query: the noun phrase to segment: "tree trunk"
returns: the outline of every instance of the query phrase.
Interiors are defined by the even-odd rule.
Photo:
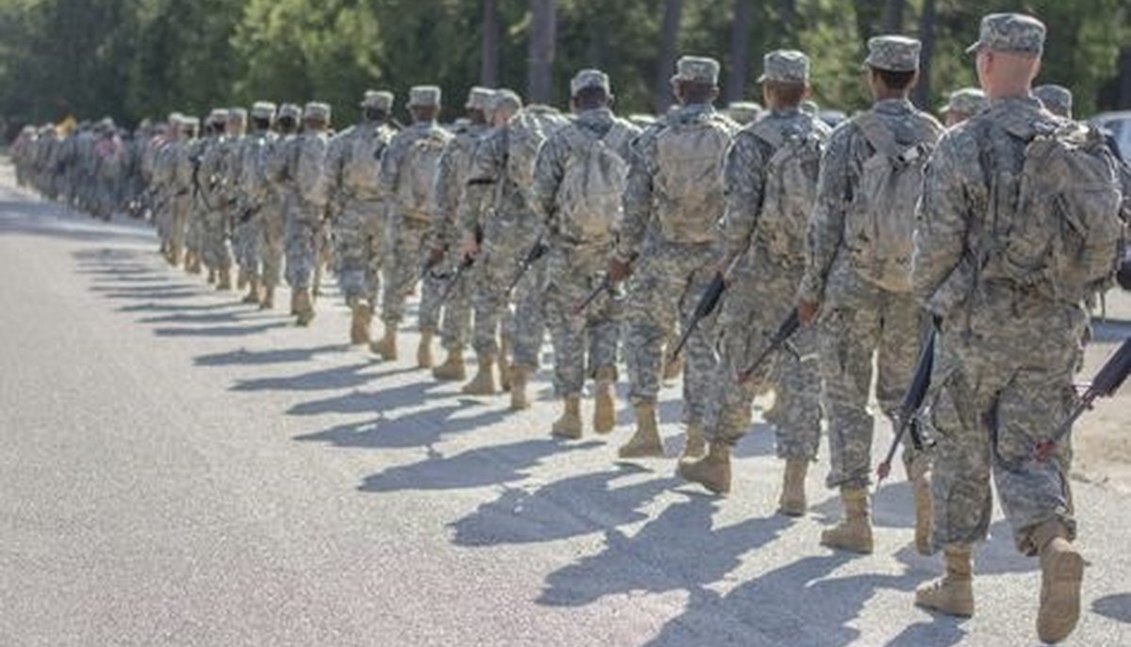
[[[937,13],[936,0],[923,0],[922,12],[919,31],[919,37],[922,44],[920,67],[920,77],[914,94],[915,102],[920,108],[930,111],[931,89],[931,75],[937,28]]]
[[[499,83],[499,22],[497,0],[483,0],[483,35],[481,65],[480,82],[483,86],[490,88],[498,87]]]
[[[553,87],[553,78],[552,69],[555,53],[556,21],[554,0],[531,0],[532,22],[531,26],[528,95],[531,102],[548,104],[552,101]]]
[[[675,100],[669,82],[675,66],[682,10],[682,0],[665,0],[661,37],[661,47],[655,84],[653,92],[655,109],[657,114],[663,114]]]
[[[725,89],[725,96],[728,103],[739,101],[743,100],[749,67],[750,29],[753,11],[753,6],[751,0],[734,0],[734,12],[731,37],[730,62],[727,85]]]
[[[1120,109],[1131,109],[1131,47],[1122,49],[1119,65],[1119,72],[1120,70],[1118,101],[1117,107]]]
[[[779,11],[780,24],[779,35],[779,42],[785,47],[796,47],[798,43],[796,35],[797,31],[797,15],[796,0],[780,0]]]
[[[905,0],[887,0],[884,4],[884,9],[882,21],[882,28],[885,34],[899,34],[903,31]]]

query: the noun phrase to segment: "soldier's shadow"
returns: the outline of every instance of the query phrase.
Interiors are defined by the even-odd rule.
[[[371,373],[366,372],[373,364],[367,361],[348,365],[316,370],[289,376],[259,378],[239,381],[230,388],[234,391],[245,392],[272,390],[295,391],[327,391],[360,387],[381,378],[414,371],[415,368],[402,367]]]
[[[154,329],[154,334],[159,337],[245,337],[259,334],[270,330],[288,327],[290,323],[282,321],[273,321],[256,324],[240,325],[196,326],[172,327],[160,327]]]
[[[316,355],[346,351],[350,347],[344,344],[338,344],[307,348],[279,348],[260,351],[250,350],[243,348],[219,353],[202,355],[194,358],[194,364],[200,366],[262,366],[275,364],[298,363],[312,360]]]
[[[450,436],[491,426],[505,419],[507,412],[500,410],[488,410],[469,417],[452,417],[457,413],[477,406],[476,402],[462,400],[455,404],[439,407],[432,407],[397,417],[386,417],[383,413],[376,418],[361,422],[338,425],[322,431],[296,436],[293,440],[307,442],[323,442],[339,447],[371,449],[403,449],[415,447],[431,447]]]

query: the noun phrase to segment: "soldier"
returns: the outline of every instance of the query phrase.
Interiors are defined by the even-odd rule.
[[[719,62],[709,58],[686,56],[679,59],[672,85],[680,106],[643,133],[634,143],[624,203],[625,220],[608,269],[610,281],[619,282],[628,276],[631,264],[636,265],[626,305],[626,351],[636,425],[634,436],[618,450],[620,458],[664,456],[656,410],[666,335],[675,328],[677,319],[689,319],[698,297],[712,280],[720,241],[715,224],[724,214],[723,165],[737,125],[712,107],[718,93]],[[684,416],[687,432],[684,457],[701,456],[704,450],[703,426],[716,362],[712,321],[705,320],[690,338],[686,351],[683,388]]]
[[[1073,119],[1073,96],[1071,91],[1063,86],[1052,84],[1048,84],[1034,87],[1032,92],[1047,110],[1058,116],[1068,119]]]
[[[1076,531],[1067,485],[1068,446],[1056,446],[1053,461],[1035,459],[1034,444],[1052,439],[1077,400],[1072,378],[1083,357],[1081,345],[1089,320],[1082,303],[1108,282],[1116,261],[1115,243],[1125,232],[1115,213],[1119,205],[1114,162],[1097,132],[1047,113],[1029,89],[1040,67],[1046,29],[1040,21],[1022,14],[991,14],[982,19],[979,41],[972,46],[980,82],[991,102],[990,108],[945,135],[932,159],[923,196],[913,272],[914,294],[940,322],[934,377],[926,416],[937,438],[933,484],[936,506],[933,549],[943,549],[945,575],[916,591],[916,604],[952,615],[973,615],[972,545],[985,539],[991,514],[991,474],[1018,550],[1041,561],[1041,590],[1036,624],[1039,639],[1051,643],[1065,639],[1078,623],[1084,559],[1072,544]],[[1082,242],[1062,237],[1064,206],[1086,234]],[[1101,174],[1111,189],[1102,192]]]
[[[242,140],[235,167],[236,199],[233,238],[233,246],[237,262],[240,267],[240,282],[247,285],[248,293],[242,301],[247,304],[259,305],[262,297],[261,289],[262,285],[260,239],[262,211],[270,199],[270,190],[266,176],[266,156],[275,135],[270,131],[276,110],[274,103],[259,101],[254,104],[250,113],[252,132]]]
[[[212,183],[217,177],[210,175],[209,168],[215,160],[215,150],[226,130],[227,110],[218,108],[211,111],[204,123],[204,136],[191,144],[189,158],[193,166],[191,180],[193,207],[190,213],[186,245],[190,251],[193,263],[187,268],[190,273],[201,273],[202,265],[208,267],[207,282],[213,285],[216,281],[223,248],[210,247],[210,235],[217,227],[216,221],[221,219],[216,213],[218,198],[215,194],[216,185]]]
[[[265,175],[268,186],[265,203],[260,216],[260,261],[262,265],[263,293],[259,309],[266,310],[274,308],[274,294],[282,276],[286,229],[286,215],[296,200],[292,177],[294,152],[302,109],[295,104],[285,103],[279,106],[275,123],[278,135],[269,142],[264,156]]]
[[[475,146],[488,128],[487,112],[493,97],[493,90],[474,86],[470,91],[466,105],[468,123],[457,128],[440,161],[436,190],[435,212],[432,217],[431,248],[428,265],[435,269],[446,263],[449,280],[455,280],[455,274],[463,259],[459,257],[460,229],[457,216],[464,199],[464,191]],[[441,344],[447,352],[446,360],[432,371],[437,380],[461,381],[465,379],[464,349],[469,338],[471,322],[471,301],[473,280],[468,276],[462,276],[456,285],[444,288],[451,291],[444,305],[441,326]]]
[[[537,215],[545,221],[549,248],[546,270],[547,283],[543,293],[554,350],[554,388],[563,403],[563,414],[552,426],[553,435],[576,440],[584,432],[579,403],[588,365],[588,375],[597,382],[592,428],[598,433],[610,433],[615,425],[614,389],[620,322],[618,305],[610,298],[611,290],[579,316],[573,309],[603,281],[603,266],[612,252],[613,240],[622,215],[622,198],[625,191],[630,143],[639,135],[640,129],[614,116],[609,107],[613,99],[608,76],[599,70],[581,70],[571,81],[571,95],[575,118],[572,123],[550,137],[539,152],[533,183],[533,206]]]
[[[171,257],[178,265],[182,252],[186,269],[199,268],[199,254],[194,250],[190,250],[187,239],[189,223],[194,208],[193,187],[192,181],[194,166],[191,157],[196,146],[195,142],[200,122],[196,117],[181,116],[176,119],[176,139],[159,151],[155,175],[161,180],[163,205],[168,212],[171,247]]]
[[[759,119],[764,112],[763,106],[756,102],[739,101],[730,103],[727,107],[726,114],[740,126],[745,126]]]
[[[925,328],[925,319],[910,290],[910,263],[916,202],[920,198],[923,167],[943,128],[934,118],[914,108],[908,98],[918,76],[920,42],[903,36],[880,36],[869,39],[868,83],[876,102],[871,110],[857,115],[834,132],[823,156],[817,200],[809,228],[808,260],[799,291],[798,308],[802,322],[809,325],[821,309],[820,346],[831,463],[827,487],[839,488],[846,516],[838,525],[821,533],[821,545],[868,554],[873,548],[868,495],[874,422],[868,407],[874,354],[879,353],[876,362],[877,399],[883,412],[897,425],[895,417],[913,374]],[[903,460],[914,483],[916,510],[915,546],[922,552],[929,551],[930,499],[926,457],[918,461],[913,447],[908,443]]]
[[[804,487],[808,465],[816,459],[820,433],[820,384],[815,331],[802,331],[791,340],[798,354],[779,353],[742,382],[739,377],[768,346],[776,330],[789,313],[805,266],[805,235],[816,192],[821,153],[831,131],[819,118],[800,110],[800,103],[809,92],[809,58],[800,51],[780,50],[766,54],[761,81],[768,114],[739,132],[728,155],[726,170],[725,256],[718,267],[733,268],[728,277],[729,291],[720,316],[723,341],[723,360],[718,366],[706,432],[710,450],[704,459],[680,463],[679,474],[720,494],[730,490],[730,449],[750,428],[752,403],[757,391],[775,382],[775,407],[766,417],[775,425],[778,457],[786,461],[779,511],[790,516],[804,515],[807,505]]]
[[[208,269],[209,284],[215,282],[217,290],[232,290],[231,273],[232,258],[228,237],[228,223],[227,192],[229,159],[235,119],[227,109],[218,108],[211,111],[212,134],[200,155],[200,163],[196,178],[198,195],[202,204],[201,237],[202,260]]]
[[[330,105],[318,102],[309,102],[303,110],[303,131],[293,144],[293,155],[288,163],[287,173],[295,198],[287,203],[286,220],[286,280],[292,291],[292,311],[299,326],[307,326],[315,318],[311,292],[315,265],[318,261],[316,251],[319,230],[322,226],[328,199],[328,185],[325,168],[329,142],[327,132],[331,116]]]
[[[947,104],[942,107],[940,111],[944,118],[944,125],[948,128],[952,127],[965,121],[984,110],[988,105],[984,92],[979,88],[962,88],[950,94]]]
[[[404,316],[405,300],[419,280],[422,284],[422,297],[418,315],[421,337],[416,361],[420,368],[432,368],[431,343],[438,328],[440,287],[429,271],[422,272],[427,254],[437,176],[440,168],[440,159],[452,135],[438,125],[436,120],[441,108],[441,89],[435,86],[414,86],[410,91],[408,106],[414,122],[410,127],[393,137],[381,162],[379,193],[389,201],[391,211],[392,261],[383,299],[382,318],[386,329],[383,338],[373,346],[373,351],[386,360],[397,359],[397,329]]]
[[[363,120],[332,139],[327,167],[332,193],[331,200],[337,212],[333,226],[335,234],[338,282],[352,312],[350,343],[357,345],[370,343],[370,319],[375,308],[386,241],[387,209],[379,194],[381,161],[396,131],[388,123],[394,97],[390,92],[366,91],[361,106]]]

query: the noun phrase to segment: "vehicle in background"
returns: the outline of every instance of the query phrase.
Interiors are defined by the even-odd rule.
[[[1131,111],[1121,111],[1104,113],[1094,116],[1089,122],[1107,132],[1112,138],[1119,154],[1125,163],[1131,164]]]

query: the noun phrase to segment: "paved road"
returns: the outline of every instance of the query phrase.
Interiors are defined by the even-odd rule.
[[[613,445],[600,438],[560,444],[546,434],[554,413],[545,370],[536,386],[539,402],[528,414],[506,415],[503,401],[468,400],[403,363],[384,364],[344,343],[349,315],[332,298],[311,329],[292,328],[280,313],[259,313],[161,264],[151,234],[128,224],[105,226],[0,189],[0,546],[0,645],[694,645],[1013,645],[1033,642],[1037,578],[1034,561],[1016,555],[1002,521],[977,559],[978,617],[964,622],[934,617],[911,606],[911,591],[936,572],[935,562],[910,550],[910,492],[903,481],[886,486],[877,497],[877,554],[855,558],[818,547],[816,537],[838,510],[815,469],[808,486],[818,503],[810,517],[794,521],[772,515],[780,469],[765,427],[739,445],[734,495],[717,500],[672,479],[672,460],[629,466],[613,464]],[[1071,645],[1131,645],[1131,511],[1114,491],[1083,481],[1076,488],[1087,558],[1086,613]],[[670,454],[678,451],[678,389],[668,389],[663,409]],[[626,436],[627,416],[613,438]]]

